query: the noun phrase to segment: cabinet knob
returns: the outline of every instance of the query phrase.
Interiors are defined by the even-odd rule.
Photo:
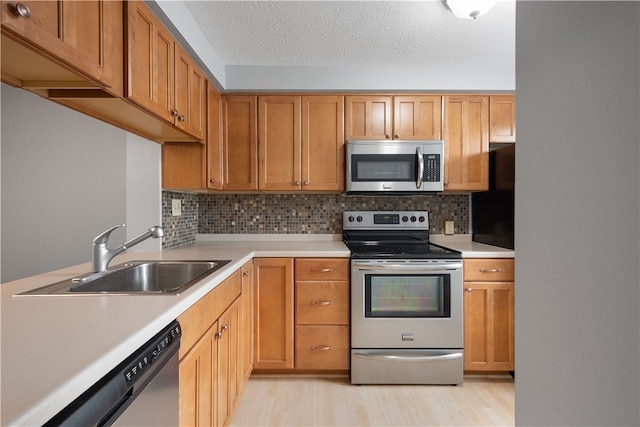
[[[309,185],[309,181],[304,181],[303,184],[305,185]]]
[[[24,19],[29,19],[31,15],[31,12],[29,8],[26,4],[19,2],[14,5],[12,4],[8,4],[8,7],[11,13],[17,17],[21,17]]]
[[[249,272],[247,271],[243,271],[242,275],[243,277],[247,277],[249,276]]]
[[[210,178],[210,183],[215,183],[216,182],[214,178]]]
[[[385,138],[387,139],[391,139],[391,134],[385,134]]]
[[[222,338],[222,333],[220,332],[216,332],[214,335],[214,337],[218,339]]]
[[[174,110],[171,110],[171,116],[174,117],[178,115],[178,111],[176,109],[172,109]]]
[[[296,181],[295,180],[294,185],[299,186],[300,185],[300,181]]]
[[[227,324],[223,324],[221,327],[221,331],[227,331],[229,330],[229,326]]]
[[[399,139],[400,138],[400,134],[398,133],[397,132],[394,136],[395,139]]]
[[[472,288],[465,288],[465,291],[470,293],[471,291],[472,293]]]
[[[185,116],[183,115],[179,115],[178,117],[178,121],[183,122],[185,120]]]

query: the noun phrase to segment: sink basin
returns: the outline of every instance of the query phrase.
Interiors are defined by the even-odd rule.
[[[134,261],[112,267],[107,271],[70,279],[25,292],[18,295],[69,295],[124,294],[144,295],[151,294],[179,294],[205,277],[211,274],[229,262],[229,260],[217,260],[213,261]]]

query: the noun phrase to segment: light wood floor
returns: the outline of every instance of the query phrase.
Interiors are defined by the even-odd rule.
[[[252,376],[245,387],[231,426],[514,426],[514,380],[509,376],[465,376],[463,384],[458,386],[441,386],[351,385],[347,377],[326,377]]]

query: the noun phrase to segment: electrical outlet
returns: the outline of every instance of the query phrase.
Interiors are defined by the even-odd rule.
[[[181,199],[172,199],[172,216],[181,216]]]
[[[454,233],[454,221],[445,221],[444,234],[449,235],[453,235]]]

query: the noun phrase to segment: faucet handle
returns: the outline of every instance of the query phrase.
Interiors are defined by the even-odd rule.
[[[125,224],[120,224],[122,225],[117,225],[105,231],[96,237],[94,238],[93,243],[95,245],[102,244],[106,244],[111,232],[121,227],[125,227]]]

